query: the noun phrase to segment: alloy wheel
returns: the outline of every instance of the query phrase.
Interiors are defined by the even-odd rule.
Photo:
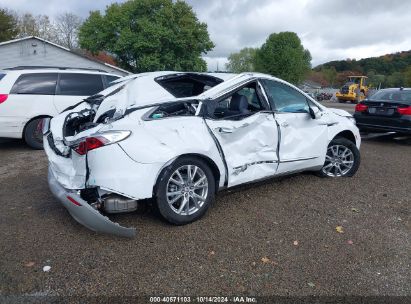
[[[176,213],[180,215],[191,215],[199,211],[206,201],[208,193],[208,180],[206,175],[202,169],[194,165],[184,165],[175,170],[168,180],[166,198],[167,196],[167,201],[171,209]]]
[[[343,145],[332,145],[328,147],[325,162],[323,167],[322,172],[328,176],[333,177],[338,177],[346,175],[350,171],[354,164],[354,155],[350,148]]]

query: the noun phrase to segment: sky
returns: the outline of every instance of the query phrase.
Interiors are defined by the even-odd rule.
[[[357,59],[382,55],[400,51],[411,50],[411,0],[357,0],[353,1],[335,0],[186,0],[193,8],[201,22],[207,23],[210,36],[216,46],[212,51],[204,55],[209,70],[224,69],[228,55],[245,47],[260,47],[265,41],[270,33],[285,31],[297,32],[305,48],[309,50],[312,56],[312,67],[331,60],[338,60],[350,58]],[[62,13],[68,11],[86,18],[91,10],[104,10],[106,6],[113,2],[123,2],[112,0],[0,0],[0,7],[14,10],[20,13],[29,12],[33,14],[45,14],[53,18]]]

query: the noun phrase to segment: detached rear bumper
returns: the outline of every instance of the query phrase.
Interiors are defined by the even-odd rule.
[[[118,224],[111,221],[96,210],[80,197],[75,191],[66,189],[58,183],[51,169],[49,167],[48,178],[49,187],[54,196],[62,203],[76,221],[88,228],[94,231],[98,232],[111,234],[123,237],[134,237],[136,232],[134,228],[129,228],[123,227]]]

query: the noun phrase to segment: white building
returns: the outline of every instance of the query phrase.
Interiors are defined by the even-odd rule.
[[[18,66],[48,66],[59,67],[82,68],[97,69],[122,76],[127,75],[131,73],[123,69],[98,60],[92,59],[72,51],[69,49],[51,42],[35,36],[32,36],[8,41],[0,42],[0,69],[10,68]]]

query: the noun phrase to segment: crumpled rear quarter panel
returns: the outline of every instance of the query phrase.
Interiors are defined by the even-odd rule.
[[[48,140],[44,140],[44,149],[48,157],[50,170],[52,171],[56,179],[64,188],[69,189],[81,189],[85,188],[86,176],[86,157],[80,155],[73,151],[72,150],[72,155],[69,159],[58,155],[53,151],[51,149],[47,141]]]
[[[118,144],[113,144],[94,150],[88,152],[88,166],[89,170],[88,187],[98,186],[105,190],[136,199],[143,199],[152,197],[153,186],[156,180],[157,174],[164,163],[157,163],[145,164],[137,162],[129,157]]]

